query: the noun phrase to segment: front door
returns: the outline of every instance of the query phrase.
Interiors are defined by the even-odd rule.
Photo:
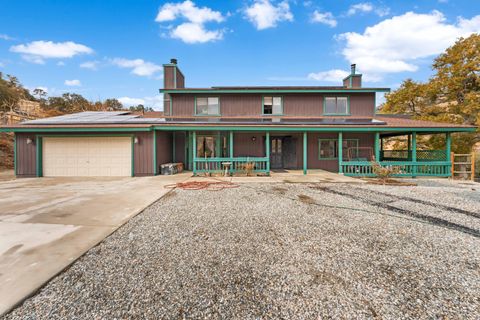
[[[283,162],[282,153],[283,145],[282,138],[280,137],[272,137],[270,145],[271,145],[270,156],[270,165],[272,169],[279,169],[283,168]]]

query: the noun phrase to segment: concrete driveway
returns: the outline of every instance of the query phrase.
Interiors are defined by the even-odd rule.
[[[181,175],[137,178],[47,178],[0,181],[0,316],[36,290],[93,246],[97,244],[132,217],[169,191],[164,185],[186,180],[190,175],[186,173]]]

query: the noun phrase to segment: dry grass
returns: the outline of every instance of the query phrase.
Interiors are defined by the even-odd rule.
[[[298,199],[302,202],[308,204],[313,204],[317,202],[311,197],[303,194],[299,194],[301,195],[297,195]]]

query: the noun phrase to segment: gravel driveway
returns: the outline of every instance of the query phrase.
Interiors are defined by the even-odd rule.
[[[480,186],[418,181],[424,186],[412,187],[390,187],[362,184],[243,184],[238,188],[216,192],[175,190],[133,219],[54,279],[38,293],[8,315],[6,319],[125,318],[190,318],[239,319],[284,318],[289,319],[352,318],[406,319],[417,318],[451,318],[478,319],[480,312]]]

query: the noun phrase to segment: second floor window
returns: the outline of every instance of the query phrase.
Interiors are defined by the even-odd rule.
[[[349,114],[348,98],[346,97],[325,97],[324,106],[324,114],[329,115],[345,115]]]
[[[268,115],[279,115],[283,114],[283,112],[282,97],[278,97],[266,96],[264,97],[263,98],[263,114]]]
[[[196,100],[196,115],[220,115],[220,111],[219,98],[217,97],[197,97]]]

